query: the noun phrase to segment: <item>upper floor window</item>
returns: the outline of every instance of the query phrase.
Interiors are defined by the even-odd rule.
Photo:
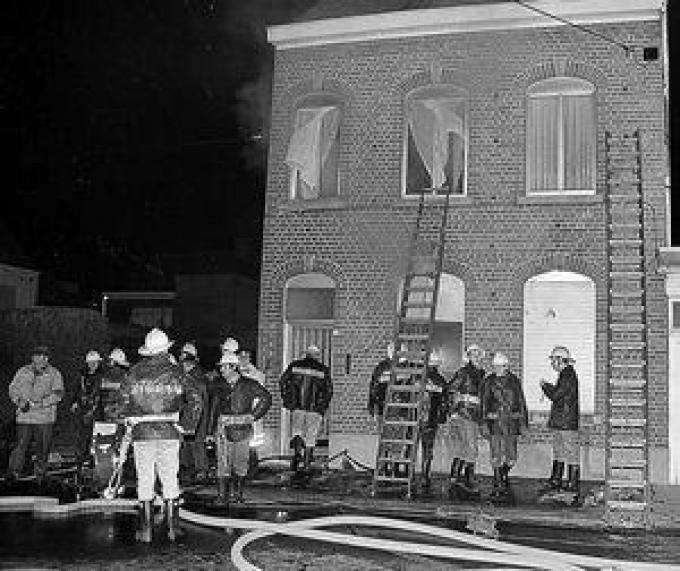
[[[296,109],[293,128],[286,157],[286,162],[290,169],[290,198],[295,199],[309,200],[338,196],[338,133],[342,115],[342,109],[336,97],[329,95],[308,96]]]
[[[527,128],[527,192],[534,194],[595,193],[596,158],[596,126],[595,87],[586,80],[569,77],[556,77],[537,82],[528,89]]]
[[[450,187],[453,194],[462,195],[466,193],[468,100],[466,95],[462,90],[449,86],[438,86],[417,90],[408,97],[406,103],[406,128],[404,162],[404,195],[409,196],[419,195],[424,189],[445,195]]]

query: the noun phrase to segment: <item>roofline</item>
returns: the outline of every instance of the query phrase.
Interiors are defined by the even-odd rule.
[[[102,299],[131,300],[174,300],[177,296],[174,291],[106,291],[101,293]]]
[[[38,271],[19,266],[11,264],[4,263],[0,263],[0,270],[9,272],[18,273],[34,276],[38,275],[41,273]]]
[[[279,50],[344,43],[484,31],[560,26],[565,24],[537,13],[517,3],[507,1],[490,4],[480,4],[438,8],[410,10],[336,18],[269,26],[267,30],[268,41]],[[637,21],[661,20],[662,0],[539,0],[529,2],[533,7],[580,25]]]

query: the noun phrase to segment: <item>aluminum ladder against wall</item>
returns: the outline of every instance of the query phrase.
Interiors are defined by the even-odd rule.
[[[426,376],[432,345],[436,309],[442,265],[451,192],[449,187],[441,215],[437,241],[429,240],[423,222],[425,207],[425,192],[421,193],[416,221],[409,249],[407,270],[402,289],[394,337],[395,357],[387,387],[382,423],[379,427],[377,454],[371,494],[376,494],[380,486],[406,486],[406,497],[411,500],[413,493],[421,422],[429,412],[429,401],[426,389]],[[435,200],[434,207],[440,207],[441,201]]]
[[[641,146],[639,130],[631,134],[619,135],[605,134],[606,165],[608,261],[609,277],[608,328],[608,363],[605,435],[605,516],[607,525],[619,528],[646,528],[650,526],[650,498],[648,444],[648,409],[647,338],[644,224],[644,204],[641,176]]]

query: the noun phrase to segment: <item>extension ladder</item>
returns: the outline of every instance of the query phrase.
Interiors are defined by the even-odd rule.
[[[449,188],[441,215],[437,241],[429,240],[423,224],[425,205],[425,192],[421,193],[416,222],[409,250],[408,266],[402,289],[394,339],[395,355],[387,388],[382,422],[379,431],[376,463],[371,494],[376,495],[379,486],[406,485],[406,498],[412,498],[421,423],[429,414],[429,401],[426,390],[428,365],[431,352],[436,309],[442,265],[451,192]]]
[[[605,516],[607,525],[619,528],[646,528],[650,526],[650,494],[648,458],[648,356],[646,310],[644,219],[644,204],[641,176],[641,147],[639,130],[631,134],[616,136],[605,133],[606,165],[608,261],[609,277],[608,328],[608,362],[605,439]]]

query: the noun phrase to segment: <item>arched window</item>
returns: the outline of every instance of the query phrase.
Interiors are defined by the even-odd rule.
[[[310,200],[335,197],[339,195],[338,172],[338,157],[339,151],[338,136],[343,114],[343,104],[338,96],[331,94],[312,94],[298,101],[293,118],[292,132],[285,161],[290,169],[290,199]]]
[[[405,112],[406,116],[403,169],[403,184],[405,196],[419,195],[423,189],[438,189],[436,194],[446,194],[451,185],[453,194],[462,195],[466,193],[467,168],[468,114],[468,93],[456,87],[443,85],[418,89],[407,96],[405,103]]]
[[[531,277],[524,285],[524,324],[523,379],[525,395],[529,410],[548,411],[551,403],[544,397],[539,383],[542,378],[554,383],[557,375],[551,366],[548,356],[554,346],[562,345],[567,347],[575,360],[575,367],[579,380],[580,413],[590,414],[594,413],[595,397],[595,283],[589,278],[577,273],[557,271],[552,271]]]
[[[527,91],[527,130],[526,134],[527,190],[528,194],[556,194],[575,193],[586,194],[595,192],[596,156],[596,122],[595,87],[586,80],[570,77],[555,77],[536,82]]]

